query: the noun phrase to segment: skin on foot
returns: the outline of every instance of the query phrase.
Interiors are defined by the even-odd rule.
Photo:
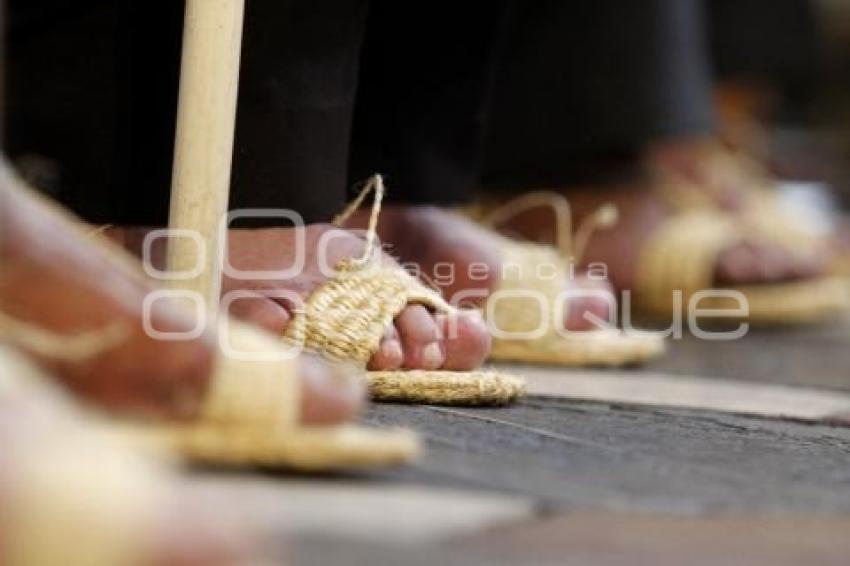
[[[441,288],[445,297],[451,301],[453,297],[470,297],[467,302],[480,307],[499,284],[502,263],[499,253],[500,239],[492,232],[458,213],[431,206],[402,206],[384,205],[378,233],[384,243],[405,262],[415,264],[424,276]],[[564,325],[567,330],[581,331],[597,328],[592,318],[609,320],[609,302],[597,296],[580,296],[569,299]],[[609,282],[581,273],[568,277],[568,290],[591,290],[610,292]],[[361,211],[352,218],[351,225],[360,228],[368,222],[367,214]],[[543,213],[550,215],[540,221],[548,227],[553,224],[550,210]]]
[[[344,259],[363,256],[365,246],[364,239],[347,230],[317,224],[298,228],[230,229],[228,237],[228,254],[230,266],[241,271],[283,271],[297,264],[297,247],[302,245],[304,265],[302,269],[287,279],[235,279],[225,275],[221,293],[247,292],[250,296],[230,302],[229,314],[256,324],[277,335],[283,334],[292,317],[297,302],[305,300],[333,274],[333,268]],[[477,312],[460,312],[454,320],[431,312],[423,306],[411,304],[398,314],[367,366],[373,370],[415,369],[468,371],[481,365],[489,352],[490,340],[485,324]],[[140,249],[145,230],[124,230],[122,236],[128,249]],[[151,259],[156,263],[164,263],[164,241],[160,239]],[[382,254],[379,260],[386,265],[398,266],[391,257]]]
[[[639,252],[654,229],[673,211],[645,185],[638,183],[631,186],[611,187],[586,187],[569,190],[569,196],[576,224],[581,222],[604,204],[613,204],[621,211],[618,224],[612,228],[595,232],[585,252],[585,262],[601,262],[607,265],[610,278],[617,290],[633,289]],[[769,243],[745,240],[722,251],[717,259],[714,281],[718,287],[777,283],[814,277],[824,272],[820,258],[801,258]],[[516,217],[509,229],[533,239],[552,237],[540,230],[542,213],[533,211]]]
[[[117,338],[102,349],[84,359],[65,359],[31,351],[33,357],[75,393],[112,410],[178,418],[191,418],[197,415],[207,389],[217,344],[213,333],[206,329],[196,339],[175,341],[156,339],[146,331],[143,320],[144,300],[154,288],[137,273],[131,261],[116,261],[106,249],[86,238],[87,226],[77,230],[70,221],[23,188],[7,173],[0,176],[0,314],[56,335],[71,336],[86,332],[112,332]],[[305,356],[299,378],[303,392],[301,409],[302,421],[309,423],[333,423],[349,419],[361,406],[364,394],[360,381]],[[156,300],[150,307],[150,326],[161,332],[181,332],[194,328],[196,322],[180,308],[166,300]]]
[[[709,203],[731,213],[745,213],[751,205],[755,189],[771,181],[765,172],[752,169],[754,163],[767,161],[767,157],[758,157],[768,153],[754,151],[750,144],[744,144],[745,149],[733,138],[726,143],[712,138],[695,138],[670,140],[656,144],[645,154],[646,170],[661,177],[680,180],[705,197]],[[835,256],[846,255],[850,249],[850,229],[847,222],[838,221],[819,246],[810,252],[818,257],[808,259],[809,263],[825,265]],[[770,250],[762,249],[760,254],[776,256]],[[793,224],[797,219],[790,214],[787,221]],[[807,258],[798,258],[797,261],[806,262]],[[751,155],[757,156],[753,158],[745,157]]]

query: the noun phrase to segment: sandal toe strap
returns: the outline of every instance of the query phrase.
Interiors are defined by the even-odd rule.
[[[342,266],[337,277],[330,280],[316,290],[296,313],[283,336],[288,343],[322,354],[331,359],[351,361],[366,364],[378,348],[394,318],[409,304],[420,304],[436,312],[447,313],[454,310],[437,292],[427,288],[402,269],[397,267],[382,267],[362,269],[348,269]]]
[[[641,251],[635,279],[634,300],[643,309],[669,311],[673,292],[681,291],[683,300],[687,301],[694,293],[714,287],[717,258],[723,250],[741,241],[743,237],[740,227],[730,218],[712,211],[704,210],[693,210],[674,215],[657,228]]]
[[[497,291],[491,295],[486,311],[487,317],[499,332],[509,335],[528,332],[545,327],[545,335],[554,334],[552,310],[565,287],[567,274],[567,264],[555,248],[537,244],[515,241],[504,238],[501,247],[502,266]],[[498,335],[494,342],[499,343]]]

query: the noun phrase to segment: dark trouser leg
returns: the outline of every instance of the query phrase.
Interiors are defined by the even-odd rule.
[[[710,67],[705,39],[702,3],[698,0],[649,0],[638,2],[566,2],[543,0],[532,2],[514,2],[515,10],[494,89],[485,172],[486,185],[519,188],[562,185],[571,182],[581,170],[581,163],[589,158],[635,151],[654,139],[705,132],[713,127]]]
[[[811,0],[775,0],[768,3],[760,0],[708,0],[710,37],[717,79],[737,81],[773,88],[793,102],[804,106],[810,100],[820,72],[823,68],[824,54],[814,4]]]
[[[810,78],[818,66],[818,32],[813,3],[809,0],[773,0],[767,4],[761,0],[708,0],[710,36],[716,71],[719,78],[750,78],[780,83]]]
[[[353,183],[375,172],[385,173],[388,185],[388,197],[392,200],[411,203],[450,204],[462,201],[477,181],[482,147],[482,124],[486,91],[496,42],[501,30],[503,3],[496,0],[483,1],[410,3],[393,0],[375,0],[371,7],[356,107],[350,178]]]
[[[102,223],[163,225],[167,219],[179,73],[183,3],[176,0],[11,0],[10,17],[18,16],[10,34],[7,144],[14,157],[33,152],[58,161],[61,170],[59,199],[89,220]],[[308,221],[327,220],[339,209],[345,198],[349,138],[359,50],[368,0],[255,0],[247,5],[232,207],[284,207],[299,211]]]
[[[36,174],[52,194],[91,220],[106,222],[121,202],[112,192],[113,170],[118,157],[116,149],[116,107],[118,35],[114,32],[120,15],[118,4],[110,0],[8,0],[6,4],[7,35],[5,57],[6,87],[3,112],[5,117],[4,147],[11,158],[24,164],[28,173]]]
[[[343,207],[346,197],[348,157],[360,48],[366,20],[368,0],[261,0],[248,3],[237,128],[232,207],[263,207],[288,208],[298,211],[308,222],[327,221]]]

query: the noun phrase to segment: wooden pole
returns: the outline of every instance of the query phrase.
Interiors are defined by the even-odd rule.
[[[221,252],[225,248],[219,228],[228,206],[234,135],[243,21],[245,0],[186,0],[180,87],[171,194],[169,228],[195,232],[204,244],[205,253],[200,257],[197,242],[185,237],[170,238],[168,253],[168,269],[173,272],[189,272],[196,267],[203,267],[196,276],[174,281],[180,288],[199,293],[203,298],[209,317],[214,318],[218,308],[221,283]]]

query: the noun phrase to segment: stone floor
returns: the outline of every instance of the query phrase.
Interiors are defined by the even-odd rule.
[[[536,383],[542,379],[558,384],[509,408],[469,409],[394,405],[375,405],[363,418],[370,424],[409,426],[421,432],[428,452],[413,466],[392,471],[308,478],[263,472],[233,473],[198,471],[194,483],[239,506],[248,517],[267,526],[280,542],[278,560],[294,564],[717,564],[850,564],[850,429],[846,426],[850,405],[850,324],[841,323],[824,327],[751,332],[740,341],[724,343],[687,339],[671,344],[669,357],[644,369],[598,373],[602,384],[589,397],[571,398],[570,389],[593,379],[593,372],[531,369]],[[629,402],[623,383],[641,392],[641,403]],[[681,383],[698,383],[683,393]]]

